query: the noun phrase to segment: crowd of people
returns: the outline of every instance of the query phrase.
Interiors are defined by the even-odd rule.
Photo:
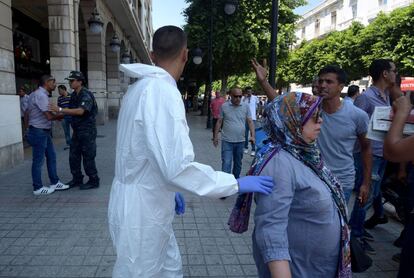
[[[183,277],[182,264],[172,225],[174,214],[185,213],[185,200],[179,191],[186,191],[205,197],[224,198],[237,193],[255,193],[255,225],[253,233],[253,255],[260,277],[352,277],[351,240],[358,242],[366,254],[376,254],[374,248],[368,243],[376,238],[367,231],[388,222],[383,206],[381,188],[388,161],[405,163],[414,160],[414,136],[403,138],[403,127],[412,107],[409,95],[405,96],[399,88],[396,64],[392,60],[380,59],[373,60],[368,70],[373,82],[362,94],[356,85],[348,86],[347,98],[341,99],[341,92],[348,82],[346,72],[338,66],[330,65],[321,68],[312,85],[313,95],[291,91],[280,95],[267,82],[267,70],[253,59],[252,64],[259,84],[266,95],[266,99],[257,97],[251,88],[231,88],[228,99],[218,92],[210,107],[213,118],[213,146],[218,147],[221,141],[222,171],[215,171],[209,166],[194,161],[194,154],[181,96],[176,85],[187,61],[187,41],[185,33],[179,27],[165,26],[155,31],[151,57],[155,65],[133,64],[121,65],[120,69],[127,76],[137,79],[124,96],[118,120],[115,175],[112,184],[108,213],[110,233],[117,255],[112,277]],[[48,94],[56,88],[54,76],[46,75],[41,78],[39,88],[27,97],[21,91],[23,120],[27,129],[27,139],[33,149],[32,178],[35,195],[47,194],[77,186],[81,189],[99,188],[99,176],[95,165],[96,147],[96,122],[97,105],[92,93],[84,86],[85,78],[81,72],[73,71],[68,78],[73,93],[69,96],[65,86],[60,86],[58,104],[49,103]],[[398,277],[414,277],[412,262],[414,247],[414,190],[412,166],[408,163],[400,166],[408,174],[399,176],[407,185],[405,228],[394,244],[402,249],[402,253],[394,258],[401,262]],[[70,152],[69,162],[73,180],[67,184],[61,183],[56,170],[56,157],[51,136],[51,121],[61,120]],[[384,142],[367,139],[369,120],[377,106],[392,106],[394,113],[393,122]],[[260,167],[260,175],[240,177],[243,154],[250,154],[256,160],[252,167]],[[260,117],[267,136],[266,144],[258,150],[256,142],[256,120]],[[41,179],[41,170],[45,156],[51,186],[44,186]],[[89,181],[84,185],[81,167],[81,159]],[[353,194],[355,198],[351,213],[347,211]],[[373,215],[365,220],[372,207]],[[70,137],[69,122],[74,132]]]

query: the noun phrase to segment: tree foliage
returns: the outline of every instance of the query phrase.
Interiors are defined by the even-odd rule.
[[[400,72],[404,75],[414,75],[414,4],[408,7],[397,9],[389,14],[380,13],[375,20],[365,27],[361,24],[357,22],[353,23],[350,28],[339,32],[332,32],[322,38],[313,40],[308,42],[303,42],[293,51],[288,55],[288,59],[284,60],[278,71],[278,77],[287,83],[292,82],[304,84],[309,84],[323,66],[330,64],[336,64],[342,67],[348,74],[350,80],[355,80],[368,75],[368,68],[372,60],[380,58],[389,58],[395,61]]]

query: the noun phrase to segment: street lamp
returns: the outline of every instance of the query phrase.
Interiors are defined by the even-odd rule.
[[[207,91],[208,95],[207,120],[206,128],[208,129],[212,128],[211,115],[210,106],[212,94],[213,71],[213,57],[212,52],[213,30],[213,14],[214,0],[210,0],[210,25],[209,29],[208,50],[208,84]],[[238,0],[225,0],[224,10],[225,14],[230,15],[234,14],[237,8],[238,4]]]
[[[201,49],[199,48],[197,48],[193,50],[192,54],[193,58],[192,60],[194,64],[198,65],[202,63],[202,54],[203,54]]]
[[[88,21],[88,23],[90,30],[93,34],[97,34],[101,33],[104,24],[102,21],[96,7],[95,8],[93,12],[91,17]]]
[[[111,40],[109,45],[110,45],[111,50],[114,52],[119,52],[121,47],[121,42],[116,34],[114,34]]]
[[[272,87],[275,88],[275,84],[276,64],[277,41],[278,25],[278,0],[272,0],[272,5],[271,20],[272,24],[271,33],[271,47],[269,60],[270,60],[269,78],[269,82]]]
[[[125,64],[129,64],[130,62],[130,56],[128,50],[125,50],[121,57],[122,63]]]

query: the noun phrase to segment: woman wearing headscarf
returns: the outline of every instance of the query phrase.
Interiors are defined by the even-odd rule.
[[[338,181],[325,166],[316,143],[322,122],[320,115],[320,108],[321,98],[307,94],[299,93],[289,93],[278,97],[267,105],[265,128],[271,141],[260,150],[253,165],[252,173],[258,175],[268,175],[273,177],[277,185],[270,196],[256,195],[255,228],[253,235],[253,253],[260,277],[298,277],[302,278],[311,277],[322,277],[327,278],[352,276],[349,243],[349,235],[347,225],[347,213],[342,190]]]

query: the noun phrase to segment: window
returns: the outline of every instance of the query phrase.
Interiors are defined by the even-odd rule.
[[[352,18],[356,18],[357,16],[357,3],[356,3],[351,6],[352,12]]]
[[[331,26],[334,27],[336,26],[337,19],[337,15],[336,11],[333,11],[331,14]]]
[[[387,0],[378,0],[378,5],[380,6],[387,5]]]
[[[317,19],[315,22],[315,36],[318,36],[320,31],[320,19]]]
[[[303,27],[302,29],[302,33],[301,36],[303,40],[305,37],[306,31],[306,27]]]

